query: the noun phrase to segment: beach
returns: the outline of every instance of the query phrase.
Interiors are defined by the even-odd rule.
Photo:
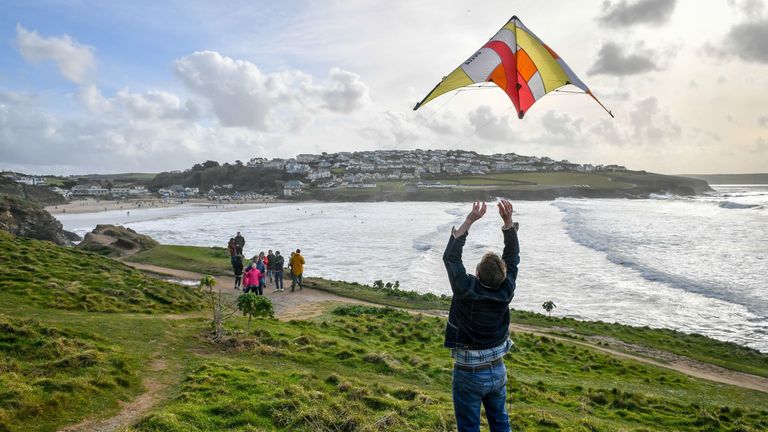
[[[135,198],[131,199],[108,200],[93,198],[71,200],[66,204],[44,207],[48,212],[55,215],[105,212],[110,211],[126,211],[180,207],[190,207],[214,209],[242,209],[258,207],[266,207],[276,204],[281,204],[285,202],[280,200],[249,200],[227,201],[214,201],[200,198],[188,199]]]

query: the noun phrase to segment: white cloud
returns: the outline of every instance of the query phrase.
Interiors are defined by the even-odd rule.
[[[655,97],[649,97],[638,102],[635,109],[629,113],[630,120],[634,130],[634,134],[629,138],[642,144],[651,145],[661,145],[681,137],[681,126],[673,120],[669,113],[659,108],[658,101]]]
[[[189,89],[210,103],[213,111],[224,126],[241,126],[263,131],[272,130],[276,127],[290,125],[294,128],[299,128],[311,121],[312,115],[322,111],[349,113],[361,108],[369,99],[368,88],[356,74],[336,68],[330,69],[328,81],[315,83],[312,76],[301,71],[293,70],[274,73],[264,73],[254,63],[233,59],[211,51],[196,52],[177,60],[174,65],[175,73]]]
[[[96,67],[96,63],[92,47],[79,44],[66,34],[60,37],[42,37],[37,32],[24,29],[21,25],[17,25],[16,30],[18,47],[24,59],[30,62],[37,62],[49,60],[55,63],[62,75],[69,80],[79,84],[87,83]]]
[[[482,139],[490,141],[507,141],[513,138],[512,129],[508,117],[494,114],[490,106],[482,105],[476,109],[469,113],[469,122],[476,136]]]

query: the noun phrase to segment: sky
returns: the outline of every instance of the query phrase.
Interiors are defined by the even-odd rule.
[[[181,170],[208,159],[224,163],[260,157],[291,157],[297,154],[384,149],[464,149],[486,154],[511,152],[586,163],[621,164],[633,169],[667,173],[768,173],[768,3],[757,0],[637,0],[583,1],[345,0],[108,2],[79,0],[35,1],[0,0],[0,169],[39,174],[74,174]],[[586,94],[551,93],[535,103],[523,120],[518,119],[507,95],[493,87],[448,93],[413,111],[413,107],[445,76],[487,42],[513,15],[558,53],[616,117],[612,118]]]

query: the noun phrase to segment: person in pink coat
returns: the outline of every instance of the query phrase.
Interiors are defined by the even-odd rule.
[[[259,295],[263,294],[261,290],[260,284],[261,272],[254,265],[249,266],[244,275],[243,278],[244,293],[253,292]]]

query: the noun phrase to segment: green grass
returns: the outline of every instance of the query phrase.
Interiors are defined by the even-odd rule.
[[[697,334],[689,334],[673,330],[644,327],[636,327],[619,324],[590,321],[582,321],[569,318],[550,318],[541,314],[515,310],[511,315],[513,322],[544,327],[554,327],[560,335],[572,337],[591,336],[607,336],[628,343],[655,348],[738,371],[768,377],[768,355],[746,347],[732,343],[719,341]]]
[[[65,330],[42,324],[38,321],[15,319],[0,315],[0,431],[52,430],[64,412],[74,415],[95,411],[107,403],[116,404],[118,399],[124,399],[136,393],[141,388],[136,368],[120,349],[106,339],[83,335],[71,330]]]
[[[232,270],[227,249],[218,247],[202,247],[171,245],[161,245],[128,257],[127,261],[150,264],[164,267],[184,270],[215,275],[232,275]]]
[[[308,287],[333,293],[340,296],[361,300],[382,305],[410,309],[433,310],[448,310],[451,301],[450,297],[444,295],[438,296],[430,293],[424,294],[393,288],[378,288],[351,282],[326,280],[319,278],[306,278],[304,284]]]
[[[30,304],[50,308],[111,312],[172,312],[198,310],[203,307],[203,298],[199,290],[154,279],[121,263],[96,254],[57,246],[50,242],[24,239],[0,231],[0,301],[12,304]]]
[[[631,184],[615,181],[608,176],[598,174],[571,172],[534,172],[530,173],[497,173],[479,176],[458,176],[435,178],[447,184],[478,186],[494,186],[505,189],[520,189],[531,190],[556,187],[571,187],[575,185],[585,185],[595,189],[627,189],[633,187]]]
[[[215,346],[201,339],[206,348],[200,363],[186,376],[178,396],[140,421],[131,431],[288,430],[294,431],[453,430],[454,424],[450,392],[451,358],[441,345],[445,320],[433,317],[415,316],[393,309],[346,306],[313,322],[282,322],[265,319],[255,320],[256,331],[243,335],[244,319],[231,324],[235,334]],[[542,337],[515,334],[516,348],[506,359],[509,379],[508,392],[513,430],[627,431],[697,431],[701,430],[758,431],[768,427],[768,395],[729,386],[714,384],[632,361],[616,359],[594,350]]]

